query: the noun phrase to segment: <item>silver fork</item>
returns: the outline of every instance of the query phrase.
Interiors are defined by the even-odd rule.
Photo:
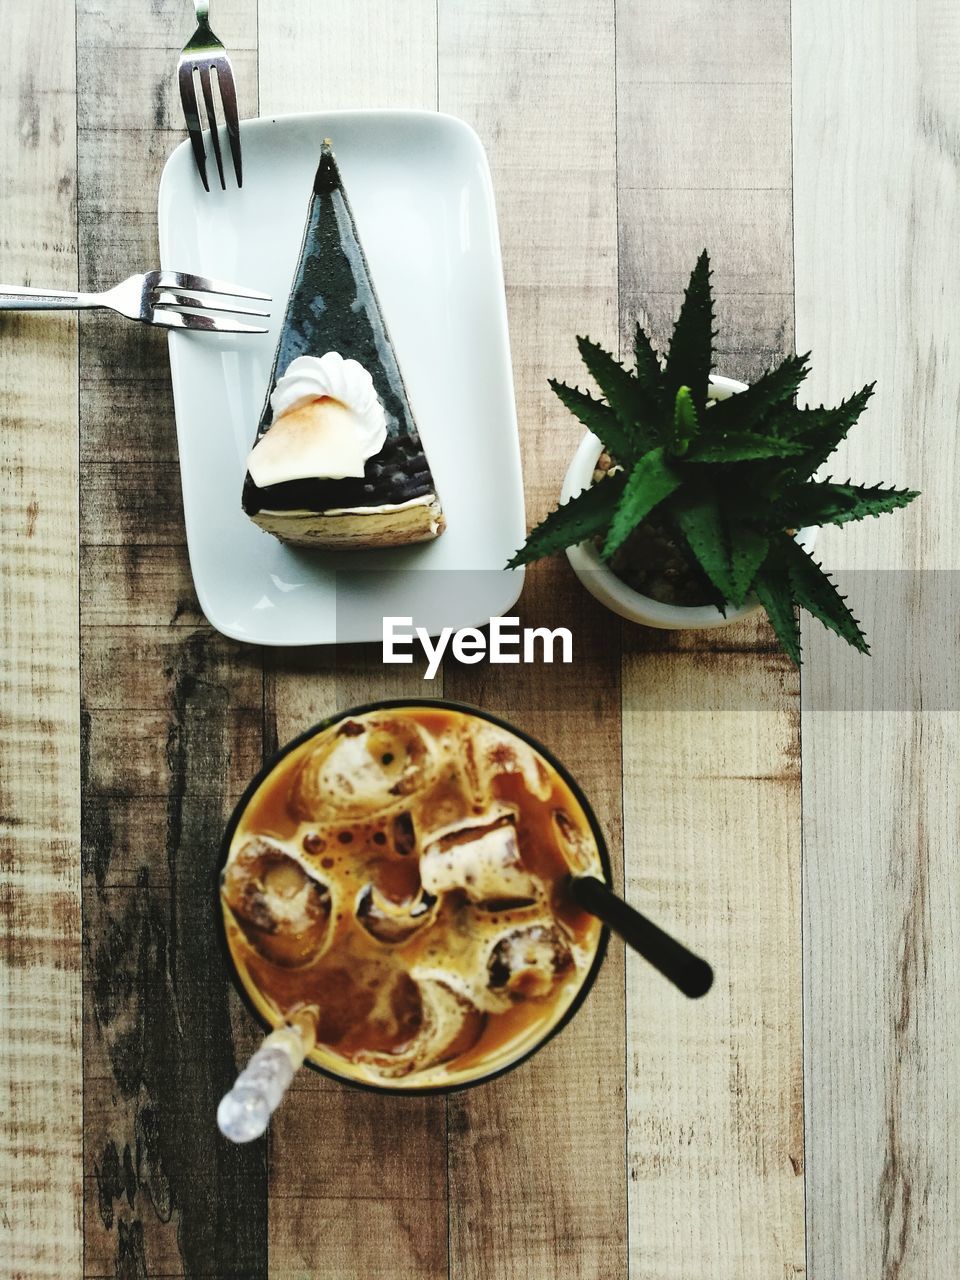
[[[159,270],[131,276],[110,290],[101,293],[65,292],[0,285],[0,310],[66,310],[107,308],[130,319],[164,327],[232,333],[265,333],[267,329],[232,319],[221,319],[201,313],[205,311],[261,317],[269,315],[269,311],[254,309],[226,301],[231,298],[271,302],[268,295],[197,275],[167,270]]]
[[[209,191],[204,143],[194,73],[199,77],[221,188],[225,189],[223,162],[211,80],[211,70],[216,72],[238,187],[242,187],[242,167],[239,122],[235,81],[231,63],[222,42],[211,31],[208,20],[209,0],[195,0],[197,29],[182,51],[178,67],[180,93],[188,131],[198,169],[205,189]]]

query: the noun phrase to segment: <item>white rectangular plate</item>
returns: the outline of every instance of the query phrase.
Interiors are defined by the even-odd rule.
[[[203,191],[187,142],[171,154],[158,191],[161,266],[222,279],[268,293],[273,300],[268,334],[258,335],[171,334],[169,343],[189,558],[199,601],[211,625],[232,638],[267,645],[303,645],[380,640],[383,615],[411,616],[435,634],[443,626],[477,626],[511,609],[522,589],[522,572],[500,572],[525,535],[525,518],[501,259],[493,193],[485,154],[477,135],[460,120],[426,111],[357,111],[256,120],[242,123],[243,188],[228,173],[227,190]],[[433,543],[386,551],[333,553],[289,548],[256,527],[240,508],[245,460],[253,442],[297,257],[323,138],[331,138],[447,519],[448,529]]]

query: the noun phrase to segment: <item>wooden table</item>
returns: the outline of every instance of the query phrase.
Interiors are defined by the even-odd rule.
[[[715,992],[693,1006],[615,945],[590,1000],[567,1031],[515,1074],[452,1098],[380,1099],[302,1073],[267,1142],[233,1149],[215,1133],[215,1102],[258,1035],[229,989],[210,924],[209,878],[224,817],[263,755],[326,712],[371,696],[423,692],[416,672],[380,666],[378,650],[259,652],[214,634],[198,610],[187,563],[164,335],[102,316],[7,316],[0,324],[3,476],[3,818],[0,1082],[0,1275],[17,1277],[146,1276],[663,1280],[952,1280],[960,1271],[957,704],[944,673],[957,656],[958,516],[957,386],[960,381],[960,11],[946,0],[804,0],[761,0],[661,4],[607,0],[217,0],[213,25],[232,52],[246,114],[368,106],[436,107],[470,121],[488,149],[499,203],[530,519],[552,504],[579,429],[550,396],[548,375],[580,380],[575,333],[624,347],[638,315],[662,341],[696,252],[710,247],[719,302],[719,369],[752,377],[785,351],[815,349],[810,397],[835,399],[877,376],[878,394],[836,471],[923,489],[909,511],[823,537],[820,550],[855,595],[890,570],[863,608],[892,680],[888,703],[864,695],[857,658],[806,624],[804,689],[763,623],[675,636],[626,627],[593,606],[561,562],[535,568],[520,604],[523,621],[575,626],[577,668],[448,668],[432,689],[505,713],[545,740],[578,774],[599,811],[628,897],[701,949],[717,966]],[[93,289],[156,263],[156,180],[183,124],[172,71],[193,15],[174,0],[2,0],[0,280]]]

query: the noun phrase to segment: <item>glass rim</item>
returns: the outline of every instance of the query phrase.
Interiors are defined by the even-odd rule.
[[[503,718],[473,705],[450,699],[412,696],[407,698],[376,699],[344,709],[322,719],[284,744],[262,766],[248,784],[232,811],[224,830],[214,874],[214,904],[217,935],[231,980],[246,1008],[267,1033],[275,1030],[258,1008],[244,985],[230,951],[222,906],[221,881],[234,835],[242,817],[257,790],[288,754],[342,720],[386,709],[415,708],[435,708],[454,711],[482,719],[514,734],[541,755],[568,786],[586,818],[597,848],[604,884],[613,889],[613,876],[608,847],[598,820],[582,788],[566,767],[534,736]],[[593,987],[607,951],[610,935],[609,927],[602,923],[596,948],[589,967],[579,988],[559,1019],[531,1046],[506,1064],[466,1081],[426,1086],[394,1086],[355,1079],[305,1058],[304,1065],[324,1076],[350,1087],[379,1094],[402,1096],[423,1096],[456,1093],[491,1082],[527,1061],[569,1024]]]

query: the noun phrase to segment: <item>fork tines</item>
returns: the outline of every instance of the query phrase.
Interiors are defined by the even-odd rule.
[[[238,304],[230,300],[236,298],[269,303],[272,299],[267,295],[226,282],[182,272],[163,270],[152,274],[146,281],[149,288],[154,322],[169,327],[205,329],[221,332],[266,332],[266,327],[249,325],[239,320],[226,319],[198,314],[202,311],[254,317],[269,317],[269,310]]]
[[[268,302],[272,301],[270,295],[216,279],[184,272],[162,269],[154,274],[150,282],[156,288],[166,288],[181,289],[193,292],[205,292]]]
[[[242,186],[242,166],[238,109],[235,81],[231,63],[223,45],[212,32],[204,19],[181,54],[178,69],[180,93],[188,131],[197,167],[205,189],[209,191],[202,123],[196,87],[196,78],[200,81],[206,117],[221,187],[226,187],[211,73],[215,71],[238,187]]]
[[[223,333],[264,333],[268,331],[263,327],[249,325],[237,320],[226,320],[200,313],[187,313],[164,307],[154,308],[151,323],[164,327],[218,332]]]
[[[165,306],[189,309],[198,309],[261,317],[268,316],[270,311],[256,309],[234,304],[225,305],[202,298],[194,297],[187,294],[170,290],[158,290],[153,297],[154,308]],[[216,294],[215,299],[222,295]]]

